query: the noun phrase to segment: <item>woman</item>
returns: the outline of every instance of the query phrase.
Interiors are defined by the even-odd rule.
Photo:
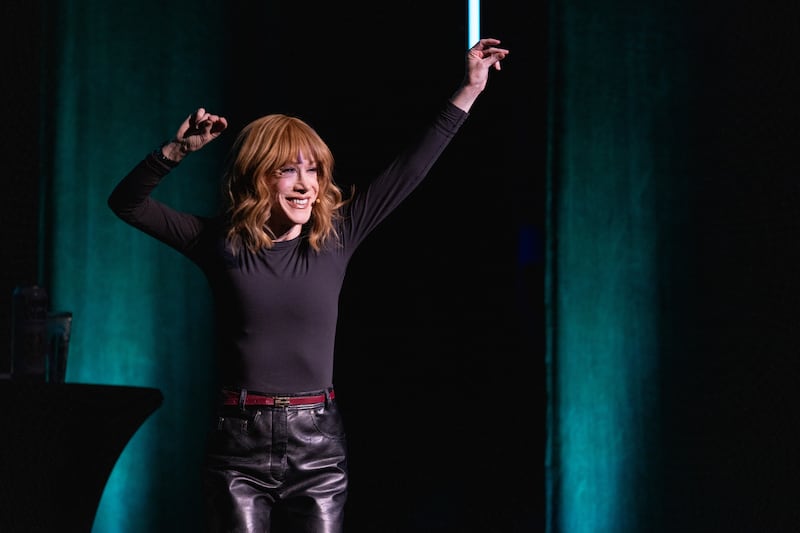
[[[500,70],[500,62],[508,53],[495,38],[480,39],[467,53],[464,80],[421,136],[363,190],[345,200],[333,177],[334,159],[328,147],[312,128],[298,118],[275,114],[256,119],[241,131],[233,144],[225,173],[227,209],[220,216],[204,217],[177,211],[149,197],[153,189],[185,157],[219,136],[228,126],[226,118],[198,109],[183,121],[174,138],[146,157],[119,183],[108,199],[109,206],[121,219],[179,251],[200,267],[208,280],[215,304],[220,395],[217,423],[209,432],[205,468],[210,531],[271,531],[273,515],[281,514],[292,532],[341,533],[348,480],[345,435],[333,388],[334,343],[340,292],[349,260],[362,241],[416,188],[464,122],[474,102],[486,86],[490,69]]]

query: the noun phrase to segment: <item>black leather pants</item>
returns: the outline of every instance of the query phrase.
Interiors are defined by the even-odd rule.
[[[341,533],[343,529],[343,514],[348,482],[345,435],[340,414],[333,398],[319,404],[296,406],[220,406],[217,427],[209,433],[205,470],[205,486],[208,532],[264,533]]]

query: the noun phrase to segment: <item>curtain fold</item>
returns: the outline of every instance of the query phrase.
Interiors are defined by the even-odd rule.
[[[205,3],[177,6],[146,0],[134,3],[112,3],[95,1],[47,3],[45,18],[48,38],[43,91],[47,102],[42,124],[47,190],[45,212],[48,240],[44,266],[53,308],[69,310],[75,313],[66,380],[73,382],[159,387],[165,401],[131,439],[110,477],[97,512],[94,531],[198,530],[201,523],[185,524],[186,517],[194,517],[200,500],[198,470],[209,391],[211,344],[208,292],[200,271],[176,252],[118,220],[105,203],[113,187],[142,157],[172,135],[181,121],[196,107],[220,108],[222,93],[222,59],[225,49],[222,4]],[[155,196],[177,207],[208,214],[215,209],[221,148],[212,147],[187,161],[156,190]]]
[[[686,178],[683,104],[687,76],[681,26],[669,8],[652,3],[571,1],[550,3],[548,147],[548,269],[546,274],[548,419],[546,460],[547,531],[577,533],[659,531],[663,526],[660,506],[661,488],[661,366],[670,343],[682,269],[679,250],[688,215],[687,205],[681,195]]]

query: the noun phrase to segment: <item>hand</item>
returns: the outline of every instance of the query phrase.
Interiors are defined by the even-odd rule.
[[[510,51],[496,46],[502,41],[494,38],[480,39],[466,54],[466,71],[462,83],[453,95],[450,101],[455,105],[465,111],[469,111],[480,93],[484,90],[487,83],[490,67],[501,71],[501,62]]]
[[[469,49],[466,58],[466,76],[465,83],[481,90],[485,88],[488,78],[488,71],[493,66],[497,71],[501,70],[501,60],[505,58],[510,50],[496,47],[501,41],[494,38],[486,38],[481,40]]]
[[[181,150],[185,153],[197,151],[206,144],[215,139],[227,128],[227,121],[224,117],[208,113],[205,109],[201,107],[187,117],[183,122],[177,131],[175,140],[179,142],[182,146]]]

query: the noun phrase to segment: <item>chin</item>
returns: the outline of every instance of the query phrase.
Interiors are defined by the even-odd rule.
[[[304,226],[305,225],[309,222],[311,217],[309,216],[307,217],[292,217],[292,223],[298,225]]]

